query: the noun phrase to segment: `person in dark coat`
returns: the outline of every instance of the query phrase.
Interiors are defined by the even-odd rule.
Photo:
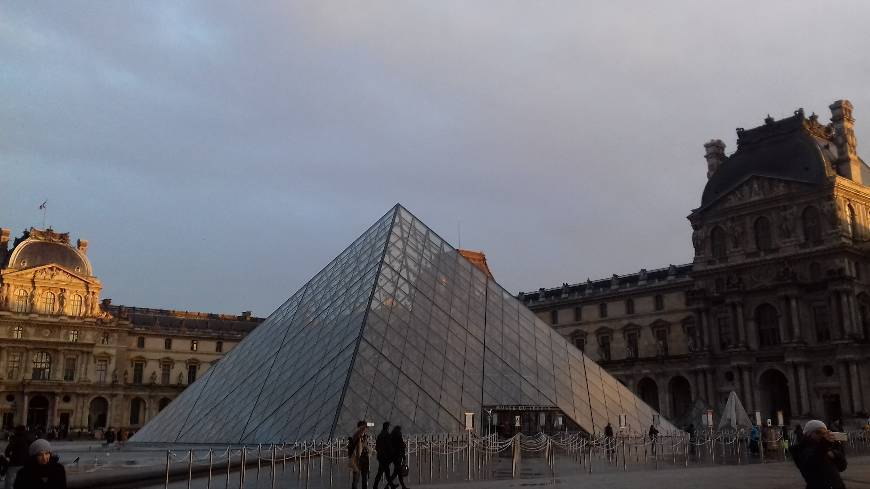
[[[29,446],[30,461],[18,472],[14,485],[14,489],[67,489],[65,469],[58,461],[57,457],[52,455],[50,442],[43,439],[38,439]]]
[[[846,489],[839,473],[846,469],[847,463],[842,445],[839,441],[835,440],[833,433],[829,431],[824,423],[818,420],[810,420],[804,427],[802,441],[790,449],[793,459],[805,481],[807,489]]]
[[[9,461],[5,482],[5,489],[12,489],[17,473],[30,460],[29,451],[29,447],[34,440],[33,436],[29,433],[23,425],[19,425],[15,429],[13,436],[6,448],[5,455]]]
[[[609,421],[605,427],[604,432],[606,447],[606,453],[610,459],[615,451],[614,436],[614,431]]]
[[[390,422],[384,422],[382,431],[377,435],[375,447],[377,454],[378,468],[373,485],[373,489],[377,489],[383,475],[388,487],[395,489],[397,486],[391,482],[393,478],[390,472],[390,465],[393,461],[391,446],[391,439],[389,430]]]
[[[657,439],[659,432],[655,427],[655,426],[651,424],[649,429],[648,436],[651,443],[652,450],[652,454],[655,455],[656,453],[656,447]]]
[[[368,475],[369,471],[368,444],[367,423],[364,421],[359,421],[355,432],[349,439],[348,451],[350,468],[352,472],[352,483],[351,488],[356,489],[360,478],[362,478],[362,489],[367,489]]]
[[[392,459],[393,471],[393,477],[389,481],[390,485],[395,486],[393,480],[397,475],[402,489],[409,489],[404,480],[403,468],[407,468],[407,461],[405,457],[407,446],[403,438],[401,430],[401,426],[395,426],[392,431],[390,437],[390,451]]]
[[[105,434],[105,438],[106,444],[107,447],[111,445],[115,442],[116,438],[116,433],[113,428],[109,427]]]

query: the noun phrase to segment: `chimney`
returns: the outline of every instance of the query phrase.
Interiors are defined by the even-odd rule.
[[[86,255],[87,253],[88,246],[88,242],[89,241],[80,239],[78,240],[77,241],[77,248],[81,253]]]
[[[8,247],[11,230],[7,228],[0,228],[0,265],[1,265],[8,251]]]
[[[847,100],[838,100],[829,106],[832,115],[831,122],[834,132],[833,140],[837,149],[838,157],[835,164],[837,174],[862,185],[861,164],[856,151],[856,139],[854,129],[854,120],[852,116],[853,105]]]
[[[252,311],[243,311],[241,315],[241,318],[245,320],[247,320],[251,319],[252,315]]]
[[[725,143],[719,139],[715,139],[704,144],[705,150],[705,158],[707,162],[708,171],[707,172],[707,179],[711,178],[725,161]]]

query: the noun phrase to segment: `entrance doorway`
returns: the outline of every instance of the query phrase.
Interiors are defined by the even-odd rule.
[[[759,380],[760,393],[761,397],[760,401],[761,413],[765,419],[771,419],[775,424],[777,421],[777,411],[782,411],[786,425],[791,416],[790,407],[790,396],[789,392],[788,381],[784,374],[778,370],[774,369],[770,369],[763,373]]]
[[[638,384],[638,393],[640,398],[656,412],[660,412],[658,388],[656,382],[652,379],[648,377],[644,377]]]
[[[823,394],[824,418],[827,424],[832,425],[833,421],[842,419],[842,411],[841,400],[839,394]]]
[[[48,418],[49,402],[47,398],[41,395],[35,395],[30,401],[28,405],[27,420],[26,424],[30,430],[40,430],[44,431],[48,424]]]
[[[58,436],[62,439],[66,439],[69,431],[70,423],[70,418],[71,416],[69,412],[60,413],[59,417]]]
[[[104,397],[96,397],[90,402],[88,418],[88,426],[89,430],[105,429],[107,424],[108,402]]]

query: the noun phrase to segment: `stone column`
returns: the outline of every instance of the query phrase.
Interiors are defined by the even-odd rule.
[[[48,421],[48,426],[56,426],[58,423],[58,416],[59,404],[61,400],[62,393],[55,393],[52,397],[52,405],[50,417]]]
[[[780,342],[784,343],[788,341],[788,329],[787,325],[789,314],[789,306],[788,301],[786,297],[780,296],[780,310],[782,313],[778,321],[778,325],[780,338]]]
[[[731,315],[731,319],[730,323],[732,334],[732,347],[738,347],[745,342],[741,336],[739,323],[741,319],[738,313],[737,305],[734,301],[729,304],[729,308]]]
[[[851,412],[853,405],[850,386],[850,374],[848,366],[844,361],[837,364],[840,384],[840,391],[841,405]]]
[[[850,310],[849,301],[846,291],[838,291],[840,302],[843,322],[844,338],[849,338],[854,335],[854,331],[852,327],[852,315]]]
[[[747,345],[750,350],[758,350],[759,346],[759,341],[757,324],[754,318],[755,317],[751,317],[746,319],[747,329]]]
[[[716,394],[715,379],[715,369],[709,368],[704,370],[705,376],[705,381],[708,393],[708,402],[710,406],[715,406],[717,402]]]
[[[798,400],[798,393],[794,387],[798,384],[793,369],[787,368],[786,370],[787,374],[786,375],[789,387],[790,385],[789,394],[790,410],[793,416],[798,416],[800,411]]]
[[[746,398],[744,393],[743,376],[743,366],[734,366],[735,373],[734,378],[735,389],[737,394],[740,398],[742,402],[746,402]]]
[[[831,291],[829,297],[830,324],[831,326],[831,336],[832,340],[839,340],[843,338],[843,326],[842,317],[840,313],[839,303],[837,299],[837,291]]]
[[[809,390],[806,373],[806,363],[796,364],[798,376],[798,383],[800,390],[801,402],[803,409],[802,414],[810,413],[812,411],[812,407],[810,403]]]
[[[26,427],[27,421],[27,416],[29,405],[29,396],[27,393],[23,393],[22,411],[21,416],[21,420],[19,424],[25,425]]]
[[[738,345],[741,347],[746,348],[748,344],[746,328],[745,321],[743,301],[735,302],[735,307],[739,337]]]
[[[706,308],[701,311],[701,322],[703,330],[703,339],[705,350],[711,350],[713,347],[712,330],[712,326],[711,321],[709,316],[709,312]]]
[[[755,402],[753,394],[752,381],[751,366],[746,366],[741,369],[743,376],[743,381],[745,396],[742,400],[745,404],[745,407],[751,406],[755,406]]]
[[[801,329],[800,320],[799,310],[796,296],[791,296],[789,300],[790,306],[792,325],[792,341],[797,342],[802,341]]]
[[[849,361],[849,368],[851,384],[852,413],[857,413],[863,409],[862,403],[863,399],[860,377],[857,361]]]
[[[856,300],[855,294],[851,290],[848,295],[849,309],[851,316],[851,323],[853,327],[853,335],[859,339],[864,339],[864,333]]]

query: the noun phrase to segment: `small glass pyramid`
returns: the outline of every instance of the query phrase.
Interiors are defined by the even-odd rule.
[[[401,425],[406,433],[458,432],[464,428],[464,412],[481,413],[485,406],[532,406],[559,410],[585,431],[601,433],[608,422],[616,426],[620,414],[625,414],[630,431],[644,432],[656,412],[577,349],[398,203],[272,314],[267,319],[135,435],[132,442],[155,442],[247,444],[330,438],[351,430],[360,419]],[[670,430],[674,427],[661,418],[660,429]]]

